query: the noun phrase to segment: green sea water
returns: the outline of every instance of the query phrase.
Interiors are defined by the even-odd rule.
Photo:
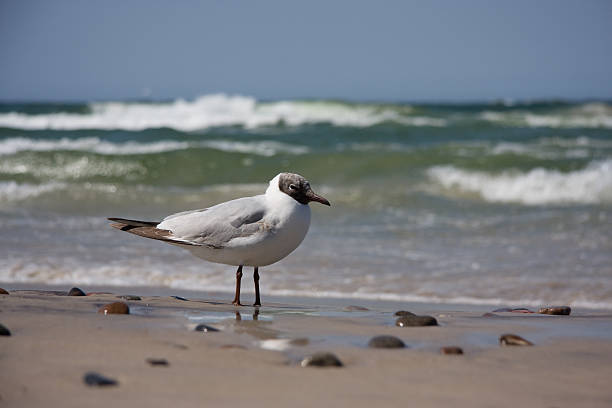
[[[281,171],[302,173],[333,204],[331,208],[315,208],[310,235],[296,253],[263,271],[262,287],[272,294],[530,305],[551,302],[612,309],[612,105],[606,101],[455,104],[357,103],[338,101],[258,101],[251,97],[220,95],[164,102],[124,102],[0,104],[0,255],[5,261],[0,268],[0,281],[84,284],[151,285],[231,291],[233,274],[229,267],[204,263],[173,247],[120,234],[106,226],[105,216],[159,219],[172,212],[203,207],[237,197],[262,193],[268,181]]]

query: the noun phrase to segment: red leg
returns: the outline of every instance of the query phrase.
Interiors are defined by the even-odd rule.
[[[242,270],[243,266],[241,265],[240,264],[236,273],[236,284],[235,297],[232,303],[232,304],[237,306],[241,306],[240,299],[240,291],[242,274]]]
[[[255,267],[254,270],[254,276],[253,274],[255,289],[255,295],[256,297],[255,302],[253,306],[261,306],[260,297],[259,282],[259,278],[258,267]]]

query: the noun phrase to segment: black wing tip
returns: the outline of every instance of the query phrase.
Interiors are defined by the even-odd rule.
[[[160,223],[158,222],[148,221],[132,220],[120,218],[112,217],[110,217],[106,219],[113,222],[114,222],[123,224],[127,226],[138,227],[155,227]]]

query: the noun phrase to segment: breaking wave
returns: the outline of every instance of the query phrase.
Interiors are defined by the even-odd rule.
[[[294,145],[273,141],[242,142],[229,140],[210,140],[194,142],[171,140],[165,140],[149,142],[139,142],[131,141],[120,143],[109,142],[95,137],[80,138],[76,139],[65,138],[49,140],[17,137],[18,138],[8,138],[0,141],[0,155],[10,155],[25,151],[34,151],[38,152],[49,151],[81,151],[107,155],[118,155],[151,154],[194,148],[208,148],[227,152],[240,153],[247,153],[265,156],[273,156],[279,153],[298,154],[309,153],[309,148],[305,146]]]
[[[0,202],[13,202],[36,197],[48,193],[65,189],[68,184],[61,182],[52,182],[41,184],[20,183],[13,181],[4,181],[0,183]]]
[[[0,127],[30,130],[70,130],[89,129],[138,131],[154,128],[170,128],[182,131],[193,131],[223,126],[242,126],[246,128],[255,128],[283,124],[287,126],[298,126],[307,124],[328,123],[337,126],[367,127],[386,122],[395,122],[409,126],[446,126],[446,119],[411,115],[412,109],[408,106],[400,105],[352,104],[329,101],[294,101],[260,102],[251,97],[215,94],[202,96],[192,101],[180,99],[166,103],[138,103],[112,102],[90,103],[88,113],[57,112],[44,114],[28,114],[20,112],[0,113]]]
[[[462,194],[476,194],[485,200],[491,202],[514,202],[529,205],[562,204],[568,203],[593,204],[612,203],[612,160],[606,160],[591,163],[583,169],[566,173],[555,170],[536,168],[528,172],[506,171],[500,174],[493,174],[480,171],[471,171],[458,168],[454,166],[436,166],[428,169],[427,174],[431,179],[450,193],[455,192]]]
[[[480,118],[483,120],[496,123],[502,125],[512,126],[560,128],[612,128],[612,106],[604,103],[594,102],[545,113],[537,113],[524,110],[498,111],[485,111],[480,114]]]

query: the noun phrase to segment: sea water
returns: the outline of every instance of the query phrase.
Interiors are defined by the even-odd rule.
[[[359,103],[331,100],[260,101],[247,96],[217,94],[164,102],[0,103],[0,282],[42,283],[72,285],[138,285],[232,292],[234,287],[234,267],[203,262],[178,248],[113,230],[105,219],[114,216],[156,221],[173,212],[206,207],[233,198],[264,193],[268,181],[281,171],[298,172],[309,179],[315,191],[332,201],[331,209],[313,202],[312,226],[303,244],[287,258],[260,271],[264,294],[436,302],[527,305],[558,304],[612,309],[612,104],[608,102],[506,102],[462,104]],[[243,278],[246,295],[252,282]]]

